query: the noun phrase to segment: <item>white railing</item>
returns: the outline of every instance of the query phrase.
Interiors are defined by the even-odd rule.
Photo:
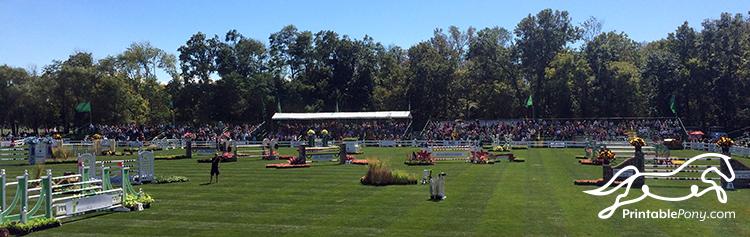
[[[703,151],[712,152],[721,152],[720,147],[714,143],[690,142],[684,142],[683,144],[686,149]],[[734,146],[730,148],[730,154],[737,156],[750,157],[750,147],[740,146]]]
[[[358,142],[364,147],[414,147],[437,146],[465,146],[478,145],[479,141],[473,140],[414,140],[359,140]],[[564,148],[582,148],[586,146],[588,142],[584,141],[553,141],[512,141],[511,145],[518,146],[541,147]],[[696,150],[711,152],[720,152],[720,148],[715,143],[683,142],[685,149]],[[171,148],[179,147],[184,148],[186,143],[184,139],[159,139],[148,143]],[[750,157],[750,147],[740,146],[733,146],[729,151],[734,155],[746,157]],[[298,139],[297,141],[278,141],[279,147],[296,147],[307,142]],[[66,141],[65,145],[68,146],[86,148],[92,145],[90,141]],[[215,147],[215,141],[193,141],[193,146],[198,147]],[[628,145],[626,141],[619,141],[600,141],[596,144],[615,145]],[[237,141],[236,144],[257,145],[261,145],[263,141]],[[133,142],[122,141],[118,141],[118,146],[126,147],[134,145]],[[487,141],[480,143],[483,145],[491,145],[491,142]]]

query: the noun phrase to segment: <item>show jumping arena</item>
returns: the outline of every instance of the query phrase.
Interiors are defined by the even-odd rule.
[[[321,157],[308,157],[312,165],[304,169],[265,169],[266,165],[285,161],[246,157],[235,162],[221,164],[221,182],[208,185],[209,166],[195,163],[196,158],[210,158],[213,154],[194,152],[193,159],[162,160],[158,157],[186,154],[182,148],[155,151],[153,175],[158,176],[182,175],[190,178],[190,182],[167,184],[145,184],[133,186],[134,190],[141,190],[158,198],[151,208],[140,212],[97,211],[92,214],[65,216],[62,226],[30,234],[33,236],[227,236],[314,235],[337,236],[441,236],[448,235],[493,236],[524,235],[547,236],[580,236],[592,233],[636,233],[640,235],[703,236],[709,235],[750,236],[750,226],[744,220],[750,216],[750,188],[727,192],[729,201],[725,204],[718,202],[713,194],[681,202],[645,201],[627,206],[631,210],[650,210],[733,211],[736,219],[677,219],[666,221],[620,218],[620,211],[608,221],[597,218],[598,211],[612,204],[613,197],[594,197],[582,192],[596,187],[571,185],[571,179],[602,177],[602,166],[581,166],[573,157],[584,153],[584,148],[542,148],[514,149],[509,153],[525,158],[526,162],[509,162],[504,159],[493,165],[475,165],[466,163],[463,156],[475,148],[458,146],[435,147],[432,151],[454,159],[443,159],[430,166],[406,166],[403,158],[422,149],[418,147],[367,147],[363,148],[357,159],[379,159],[394,168],[421,176],[424,170],[432,170],[433,174],[445,172],[445,199],[439,202],[428,201],[430,185],[401,185],[378,187],[361,185],[357,180],[367,172],[368,166],[342,165],[335,161],[329,161],[331,154],[340,152],[339,148],[308,148],[308,152],[319,153]],[[683,181],[648,179],[647,183],[652,191],[667,196],[687,195],[691,184],[708,187],[698,181],[691,180]],[[121,159],[130,168],[132,177],[136,174],[138,155],[126,156],[96,156],[98,174],[104,165],[115,176],[120,172],[117,167]],[[34,166],[24,165],[26,161],[4,161],[14,163],[2,167],[6,172],[6,182],[16,182],[16,178],[29,169],[29,179],[34,179]],[[47,164],[57,177],[66,172],[79,173],[78,164],[74,163]],[[646,156],[648,170],[674,169],[674,165],[654,163],[657,158]],[[673,150],[670,157],[687,158],[704,152],[695,150]],[[299,156],[299,149],[286,146],[279,147],[279,156]],[[690,166],[692,171],[718,166],[720,162],[707,162]],[[14,186],[6,189],[7,204],[14,198]],[[749,158],[734,156],[739,162],[750,163]],[[693,173],[685,172],[681,177],[698,177]],[[121,194],[116,183],[112,192]],[[36,205],[35,198],[28,205]]]

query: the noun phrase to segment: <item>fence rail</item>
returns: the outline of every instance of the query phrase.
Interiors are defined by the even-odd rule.
[[[362,147],[414,147],[437,146],[459,146],[482,145],[492,145],[492,142],[473,140],[414,140],[361,140],[357,141]],[[588,142],[584,141],[562,141],[546,140],[544,141],[510,141],[511,145],[518,146],[560,148],[585,148]],[[182,139],[156,139],[144,142],[122,141],[116,141],[118,147],[135,147],[155,145],[165,149],[185,148],[186,144],[186,140]],[[683,142],[684,149],[712,152],[720,152],[720,148],[715,143]],[[745,157],[750,157],[750,147],[742,146],[733,146],[730,150],[733,155]],[[85,149],[93,145],[91,141],[73,141],[67,140],[63,143],[74,148]],[[305,141],[277,141],[279,147],[295,147],[305,143]],[[617,139],[616,141],[599,141],[598,144],[613,145],[627,145],[626,141]],[[216,141],[193,141],[193,146],[216,146]],[[238,141],[237,144],[250,145],[262,145],[262,141]]]

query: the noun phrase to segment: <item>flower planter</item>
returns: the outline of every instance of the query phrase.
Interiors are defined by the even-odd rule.
[[[134,206],[128,208],[132,211],[143,211],[144,209],[144,205],[142,203],[138,203]]]

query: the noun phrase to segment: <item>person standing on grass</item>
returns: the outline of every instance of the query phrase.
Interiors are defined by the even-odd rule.
[[[219,169],[219,164],[221,160],[221,156],[220,156],[217,155],[212,158],[211,163],[210,179],[209,183],[212,183],[213,181],[214,175],[216,178],[216,183],[220,182],[219,181],[219,176],[220,172]]]

